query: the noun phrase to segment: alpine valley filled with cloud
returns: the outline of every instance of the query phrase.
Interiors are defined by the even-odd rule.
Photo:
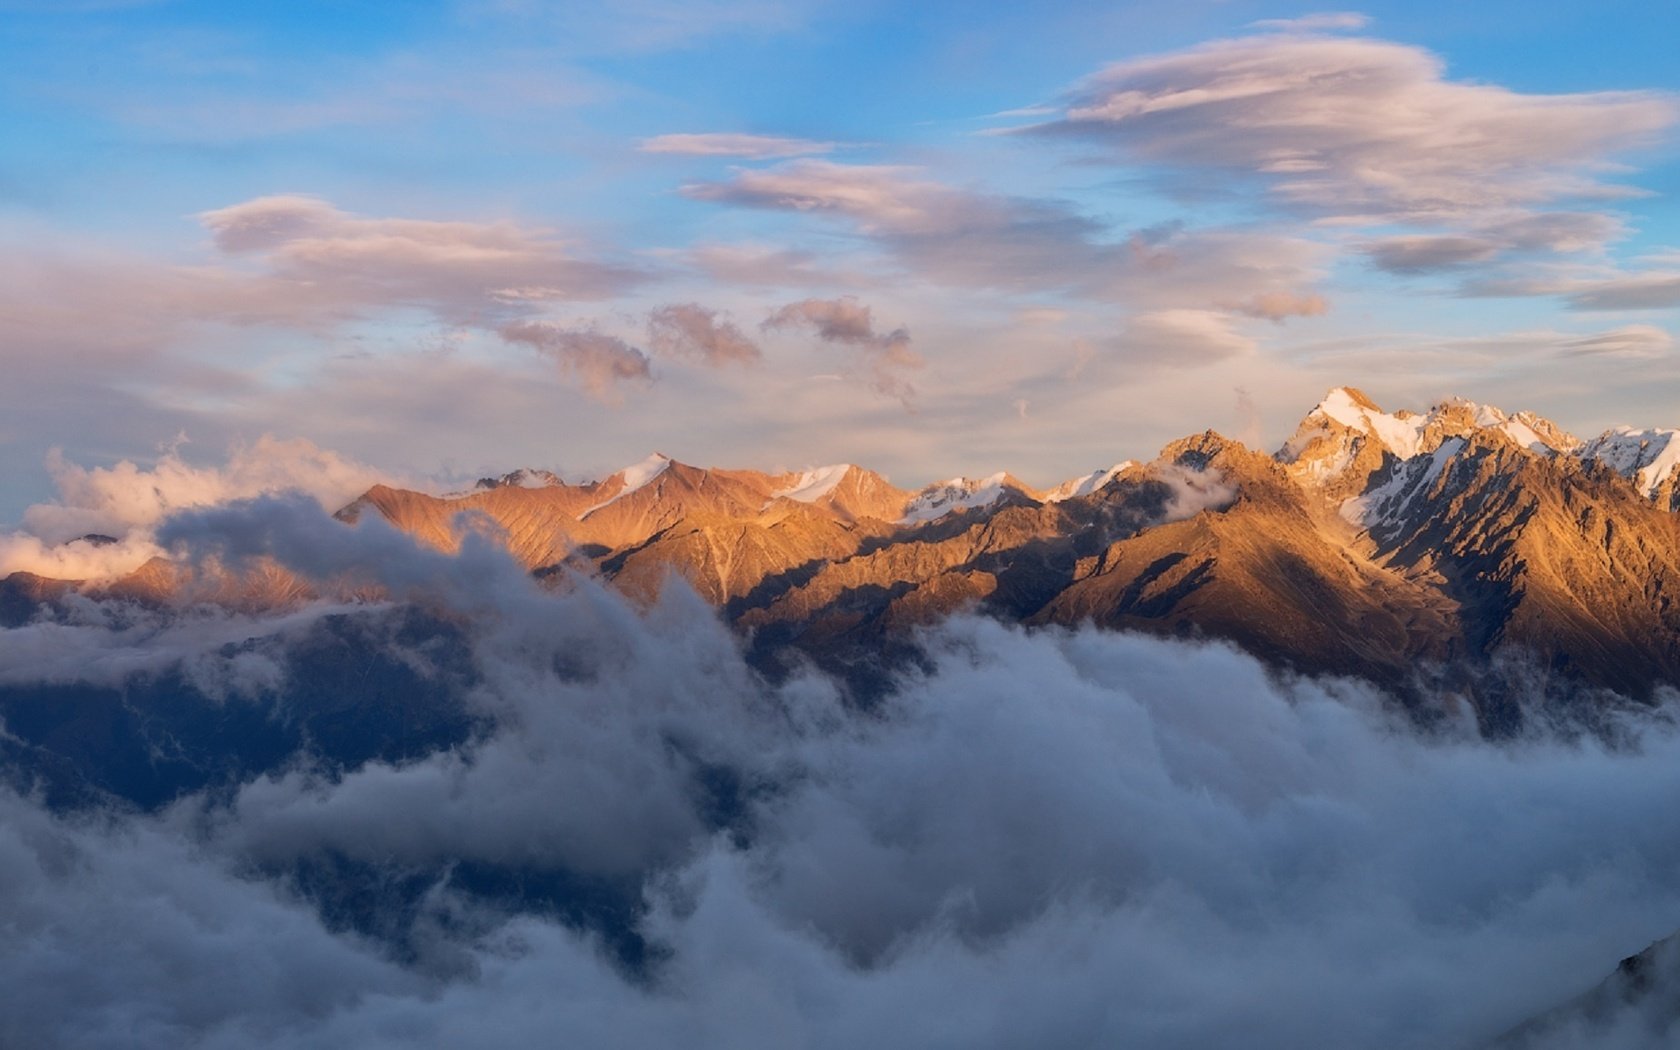
[[[1333,13],[1243,0],[1025,5],[751,0],[235,5],[199,0],[0,0],[0,1048],[689,1047],[1628,1049],[1680,1046],[1680,82],[1671,60],[1680,12],[1651,2],[1382,4]]]

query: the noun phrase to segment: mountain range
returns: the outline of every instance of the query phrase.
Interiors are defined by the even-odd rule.
[[[600,576],[632,596],[649,599],[675,573],[742,632],[760,666],[778,669],[809,658],[867,693],[884,668],[915,657],[915,628],[964,609],[1036,626],[1081,624],[1229,641],[1285,672],[1370,679],[1428,716],[1472,712],[1485,732],[1510,732],[1540,706],[1590,713],[1614,702],[1649,702],[1661,687],[1680,682],[1679,430],[1619,428],[1584,442],[1539,416],[1453,399],[1422,412],[1386,412],[1355,388],[1332,389],[1275,453],[1260,452],[1210,430],[1169,444],[1150,462],[1127,461],[1040,491],[1005,473],[905,490],[865,467],[843,464],[794,473],[698,468],[658,454],[599,481],[572,485],[543,470],[519,470],[443,496],[378,484],[337,513],[346,524],[377,516],[439,551],[455,550],[469,531],[491,535],[534,575],[560,582],[572,571]],[[0,614],[15,623],[41,601],[78,589],[154,602],[207,597],[224,604],[293,602],[329,587],[268,564],[237,573],[158,559],[120,580],[81,584],[16,574],[0,582]]]

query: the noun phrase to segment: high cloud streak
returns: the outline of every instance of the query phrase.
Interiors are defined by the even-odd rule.
[[[644,140],[639,147],[642,152],[696,156],[722,156],[755,159],[769,159],[828,153],[837,148],[837,143],[783,137],[738,133],[700,133],[696,134],[667,134]]]
[[[1379,40],[1265,35],[1217,42],[1184,51],[1114,63],[1069,92],[1056,118],[1027,129],[1036,134],[1085,142],[1110,150],[1121,160],[1173,169],[1213,169],[1238,176],[1254,173],[1280,201],[1331,216],[1433,221],[1499,207],[1531,206],[1568,198],[1616,196],[1626,192],[1597,178],[1606,159],[1650,142],[1680,116],[1674,98],[1650,92],[1527,95],[1492,85],[1447,80],[1441,61],[1421,49]]]
[[[949,186],[908,167],[798,160],[768,168],[737,171],[728,181],[690,184],[683,192],[695,199],[794,213],[827,215],[847,221],[886,250],[912,275],[942,284],[1019,292],[1061,291],[1138,306],[1209,308],[1258,296],[1303,296],[1329,251],[1309,241],[1262,231],[1215,228],[1191,229],[1177,223],[1145,228],[1111,240],[1104,225],[1059,201],[994,194]]]
[[[318,306],[419,306],[453,323],[481,323],[512,305],[551,300],[605,299],[634,285],[641,275],[627,268],[575,257],[569,246],[546,231],[521,228],[515,224],[357,217],[311,197],[275,195],[204,213],[199,217],[224,253],[256,255],[266,263],[276,292],[284,290],[308,303],[324,296]]]
[[[1225,648],[1090,631],[1030,631],[959,618],[924,635],[928,663],[867,714],[813,673],[770,686],[747,667],[722,625],[680,586],[640,613],[585,579],[546,591],[488,546],[469,546],[458,569],[388,529],[342,526],[298,503],[268,500],[181,516],[168,535],[207,552],[278,556],[292,571],[331,573],[353,556],[389,582],[412,581],[438,618],[432,632],[376,628],[400,607],[337,608],[320,622],[361,622],[359,656],[436,669],[445,638],[462,647],[454,671],[429,670],[483,728],[452,747],[344,764],[311,749],[242,775],[230,789],[189,791],[145,816],[85,804],[71,817],[0,792],[0,923],[0,981],[23,993],[0,1020],[7,1045],[233,1047],[518,1045],[559,1041],[621,1046],[1378,1046],[1397,1050],[1475,1046],[1595,985],[1624,956],[1680,926],[1680,851],[1669,814],[1680,783],[1680,735],[1664,720],[1624,724],[1619,747],[1541,736],[1494,746],[1448,725],[1428,734],[1383,712],[1380,698],[1352,682],[1279,681],[1253,659]],[[299,719],[322,699],[250,673],[218,703],[226,720],[269,703]],[[310,666],[294,619],[237,624],[265,659],[293,670]],[[47,678],[57,658],[18,647],[7,680]],[[131,639],[88,619],[60,625],[118,651]],[[0,692],[12,721],[56,695]],[[199,637],[209,663],[235,658],[220,631]],[[167,647],[193,661],[193,633],[181,629]],[[126,703],[159,702],[136,677]],[[1623,1047],[1666,1036],[1636,1027]]]

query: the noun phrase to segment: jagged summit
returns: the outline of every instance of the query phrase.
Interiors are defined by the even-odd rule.
[[[1680,678],[1680,520],[1676,508],[1680,430],[1617,428],[1584,445],[1545,418],[1461,399],[1442,400],[1425,412],[1387,411],[1359,389],[1340,386],[1313,407],[1284,447],[1269,455],[1208,430],[1171,443],[1151,462],[1124,461],[1038,491],[1004,471],[906,490],[848,461],[782,472],[696,467],[658,452],[599,481],[575,483],[527,467],[446,498],[378,484],[338,514],[348,522],[372,512],[439,550],[455,550],[466,529],[492,523],[511,555],[542,579],[592,572],[634,596],[652,595],[676,572],[768,651],[789,646],[845,669],[867,668],[900,645],[908,627],[964,608],[1031,623],[1079,623],[1227,639],[1285,668],[1366,677],[1402,693],[1430,668],[1448,668],[1489,726],[1511,721],[1514,695],[1486,685],[1512,653],[1548,668],[1541,693],[1587,685],[1641,698]],[[163,600],[192,581],[162,561],[122,579],[89,585],[139,600]],[[318,585],[276,573],[252,585],[209,580],[212,601],[296,600]],[[71,586],[14,577],[0,589],[0,612],[19,617]]]

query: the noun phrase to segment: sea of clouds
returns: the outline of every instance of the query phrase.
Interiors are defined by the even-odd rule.
[[[456,699],[484,728],[462,743],[407,760],[334,767],[303,751],[279,768],[148,811],[119,803],[53,809],[25,787],[0,793],[0,1046],[45,1047],[715,1046],[720,1047],[1474,1047],[1593,988],[1625,957],[1680,928],[1680,735],[1662,711],[1624,721],[1614,738],[1543,733],[1493,744],[1450,722],[1424,732],[1358,682],[1283,680],[1235,649],[1090,630],[1029,630],[959,617],[925,633],[926,661],[869,711],[815,670],[770,682],[743,660],[739,639],[681,585],[643,609],[587,578],[539,586],[485,537],[471,536],[458,556],[422,549],[377,519],[347,527],[309,498],[261,498],[180,510],[155,526],[154,542],[186,559],[274,558],[306,578],[356,573],[388,598],[307,606],[276,614],[144,610],[98,602],[0,632],[0,690],[79,681],[109,686],[174,667],[218,704],[286,703],[293,641],[321,616],[379,619],[419,605],[466,639],[471,665]],[[1525,1046],[1667,1046],[1679,1031],[1666,1011],[1612,1007],[1591,1022],[1567,1017]],[[554,885],[609,888],[628,908],[556,907]],[[548,889],[487,895],[463,887],[465,870]],[[320,872],[355,883],[354,916]]]

